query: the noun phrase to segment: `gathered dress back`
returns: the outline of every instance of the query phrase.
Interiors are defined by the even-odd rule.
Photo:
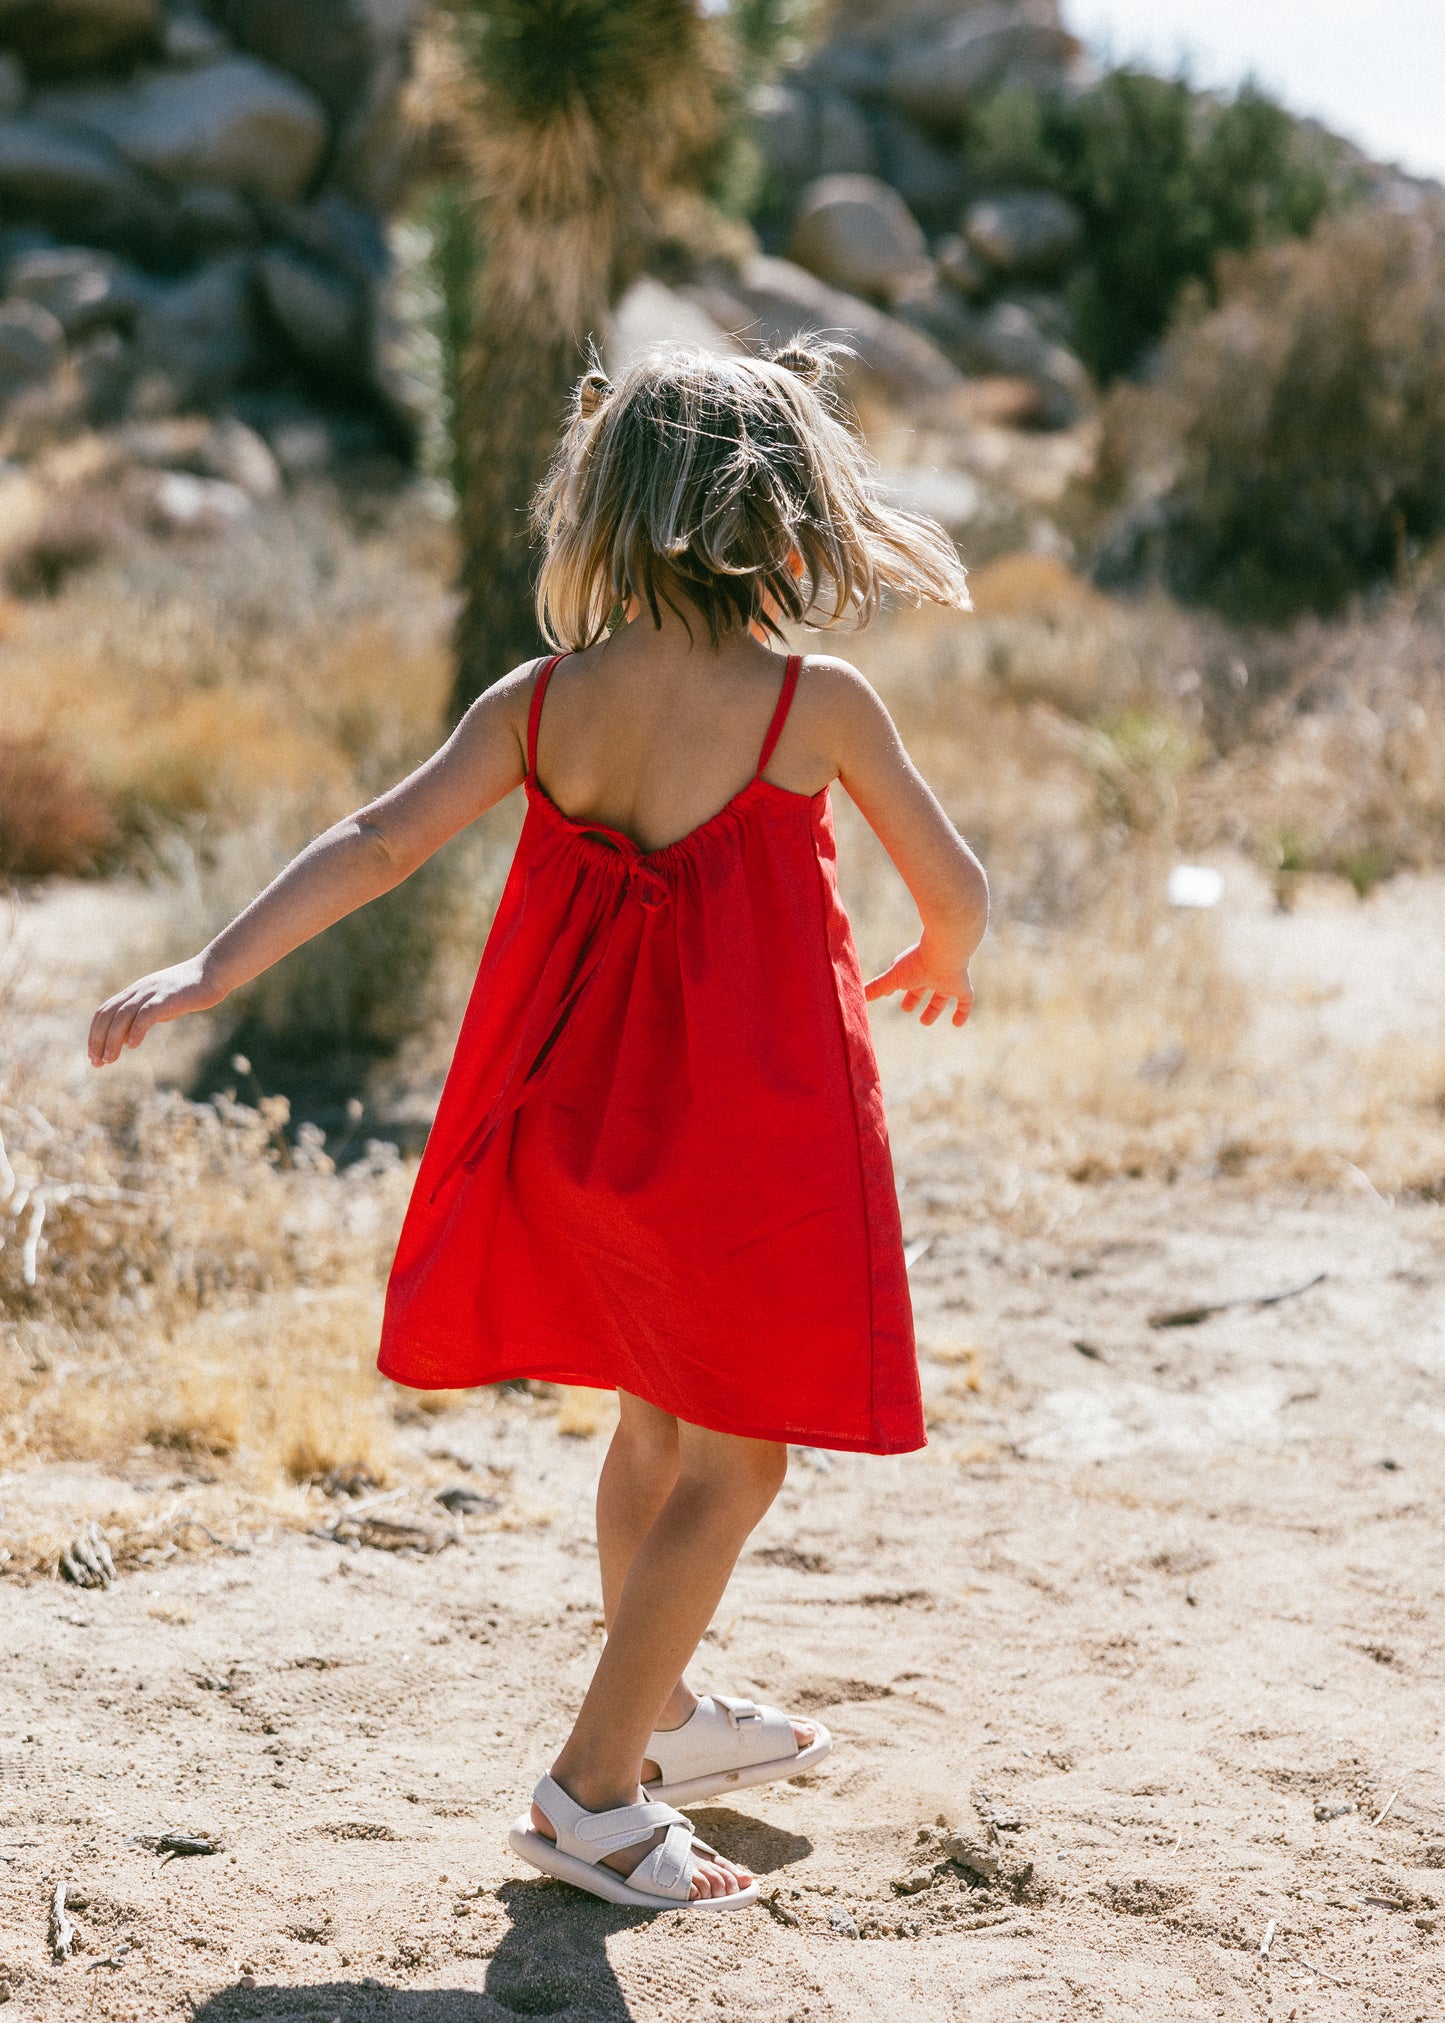
[[[379,1363],[385,1375],[420,1389],[465,1387],[523,1378],[626,1391],[692,1424],[758,1439],[887,1453],[921,1447],[924,1433],[896,1190],[858,960],[838,890],[829,791],[800,795],[763,778],[795,693],[801,661],[791,657],[753,777],[725,806],[678,841],[649,851],[620,830],[564,814],[537,780],[537,728],[558,655],[539,668],[529,712],[525,820],[414,1189],[389,1280]]]

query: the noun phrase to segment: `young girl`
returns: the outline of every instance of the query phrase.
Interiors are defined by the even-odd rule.
[[[986,924],[983,872],[911,764],[879,699],[846,661],[775,654],[781,622],[868,620],[885,589],[967,608],[962,568],[942,530],[879,502],[861,448],[827,395],[827,355],[793,346],[768,361],[657,353],[612,384],[588,373],[536,513],[545,548],[537,598],[544,630],[564,651],[515,671],[479,699],[441,750],[401,785],[319,837],[200,956],[142,979],[100,1007],[90,1033],[91,1063],[111,1063],[155,1024],[211,1006],[338,918],[401,882],[454,833],[523,784],[527,816],[402,1232],[388,1291],[379,1367],[399,1383],[445,1389],[522,1378],[617,1389],[621,1416],[598,1483],[597,1524],[607,1641],[572,1732],[509,1838],[523,1859],[615,1903],[650,1908],[741,1909],[759,1895],[750,1873],[703,1843],[674,1803],[798,1774],[831,1748],[826,1730],[738,1698],[694,1695],[683,1676],[747,1539],[783,1483],[789,1442],[888,1454],[924,1444],[899,1216],[864,1000],[902,991],[903,1010],[963,1025],[972,1002],[968,965]],[[898,867],[922,915],[920,939],[865,989],[836,884],[829,787],[840,779]]]

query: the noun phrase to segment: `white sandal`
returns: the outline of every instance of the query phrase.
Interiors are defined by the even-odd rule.
[[[677,1729],[654,1731],[646,1747],[645,1758],[658,1764],[660,1777],[643,1787],[648,1799],[665,1802],[686,1802],[798,1775],[823,1759],[832,1748],[832,1736],[822,1725],[813,1721],[814,1741],[799,1750],[789,1717],[775,1708],[724,1695],[702,1695],[690,1718]]]
[[[690,1820],[668,1804],[650,1801],[590,1814],[573,1800],[550,1775],[543,1775],[532,1797],[555,1831],[555,1843],[539,1833],[525,1814],[509,1830],[511,1850],[540,1871],[613,1903],[642,1909],[740,1910],[758,1902],[758,1880],[724,1897],[689,1897],[698,1866],[697,1855],[714,1856],[716,1852],[695,1837]],[[626,1877],[606,1865],[601,1858],[647,1840],[662,1826],[666,1836]]]

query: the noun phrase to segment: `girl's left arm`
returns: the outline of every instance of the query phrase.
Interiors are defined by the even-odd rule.
[[[401,883],[447,840],[518,786],[526,775],[525,730],[534,662],[499,681],[473,704],[446,744],[404,781],[314,839],[199,955],[141,978],[107,1000],[95,1014],[89,1033],[88,1058],[93,1067],[115,1062],[123,1049],[137,1047],[151,1027],[212,1006],[342,917]]]

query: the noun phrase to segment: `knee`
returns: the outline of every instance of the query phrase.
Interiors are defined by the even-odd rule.
[[[710,1434],[700,1442],[683,1442],[680,1481],[711,1507],[726,1509],[733,1517],[751,1526],[767,1511],[781,1487],[787,1473],[787,1448],[780,1444]]]
[[[671,1415],[632,1398],[622,1398],[622,1408],[613,1443],[634,1467],[652,1475],[675,1475],[679,1462],[678,1420]]]

